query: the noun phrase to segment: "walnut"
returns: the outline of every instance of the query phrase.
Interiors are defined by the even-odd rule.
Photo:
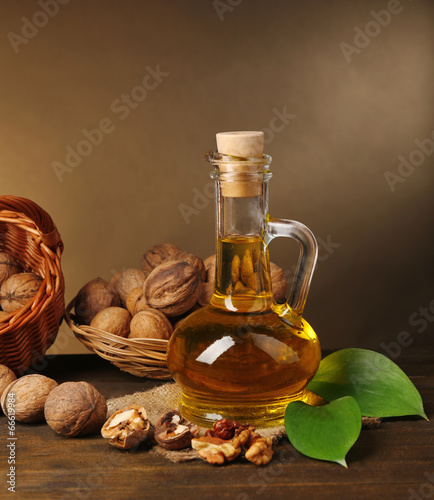
[[[181,250],[178,246],[168,243],[162,243],[154,246],[149,250],[142,256],[141,265],[142,269],[149,274],[154,268],[170,258]]]
[[[209,436],[210,435],[192,439],[191,444],[201,458],[205,459],[208,463],[221,465],[226,462],[235,460],[241,454],[241,446],[246,443],[250,435],[250,430],[245,429],[228,441],[217,437]]]
[[[170,410],[162,415],[156,423],[154,437],[158,444],[164,448],[170,450],[178,450],[190,446],[192,438],[199,437],[200,432],[198,427],[184,418],[178,410]]]
[[[0,290],[0,304],[3,310],[7,312],[12,312],[17,310],[24,306],[28,302],[35,297],[43,282],[42,278],[36,274],[30,273],[22,273],[18,274],[14,274],[3,283]]]
[[[123,270],[117,272],[113,275],[112,275],[108,282],[110,286],[111,285],[115,290],[118,281],[123,272]]]
[[[138,287],[142,287],[145,282],[148,274],[138,269],[126,269],[121,275],[118,280],[116,285],[116,289],[123,305],[125,306],[128,295],[133,289]]]
[[[272,444],[272,439],[269,437],[263,437],[257,433],[252,433],[247,443],[248,448],[245,454],[245,458],[251,462],[257,465],[265,465],[269,463],[273,455]]]
[[[214,290],[214,283],[206,282],[204,282],[199,285],[201,290],[198,302],[202,307],[204,307],[210,304],[211,300]]]
[[[103,437],[109,439],[110,444],[118,448],[127,450],[139,445],[143,441],[147,438],[150,427],[150,423],[145,408],[137,405],[131,405],[114,413],[105,423],[102,428],[101,433]]]
[[[146,308],[136,313],[131,321],[129,338],[148,338],[168,340],[173,332],[172,325],[166,316],[158,310],[150,308]]]
[[[179,260],[184,261],[188,263],[194,267],[199,274],[202,282],[206,281],[206,277],[207,275],[203,260],[202,259],[190,252],[180,251],[172,256],[169,260]]]
[[[130,331],[131,314],[128,311],[120,307],[109,307],[98,312],[92,320],[90,326],[97,329],[123,337],[127,337]]]
[[[17,378],[13,371],[6,366],[4,365],[0,365],[0,399],[2,395],[7,386],[16,380]]]
[[[194,306],[198,299],[201,291],[199,285],[201,281],[199,275],[193,266],[183,261],[168,261],[156,267],[150,274],[144,285],[144,295],[149,306],[159,310],[168,316],[177,316],[182,314]]]
[[[270,263],[271,282],[274,300],[277,302],[279,302],[285,298],[286,291],[287,287],[287,281],[284,270],[281,267],[271,262]]]
[[[99,277],[89,282],[80,289],[75,300],[75,314],[77,323],[80,324],[90,325],[91,321],[98,312],[108,307],[119,307],[121,304],[120,299],[115,289],[111,286],[103,279]]]
[[[215,279],[216,265],[216,254],[213,254],[205,259],[204,261],[204,265],[207,273],[206,280],[207,282],[214,283]]]
[[[8,279],[13,275],[21,272],[22,270],[19,264],[13,257],[6,253],[0,251],[0,286]]]
[[[142,286],[134,288],[129,294],[128,294],[126,302],[126,307],[132,316],[137,312],[136,310],[136,306],[138,302],[140,302],[143,297],[143,286]],[[145,301],[141,301],[145,304],[147,302]]]
[[[1,399],[1,404],[4,414],[8,415],[8,403],[13,396],[14,402],[12,407],[15,413],[15,420],[27,423],[38,422],[44,420],[44,407],[47,397],[58,384],[52,379],[42,375],[36,374],[31,374],[22,377],[12,382],[4,389]]]
[[[48,424],[53,430],[62,435],[69,437],[90,434],[100,430],[106,419],[107,407],[105,398],[90,384],[86,382],[66,382],[52,389],[45,403],[45,417]]]

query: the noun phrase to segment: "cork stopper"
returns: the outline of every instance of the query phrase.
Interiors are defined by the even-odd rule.
[[[219,165],[220,171],[223,172],[238,174],[222,182],[222,195],[228,197],[246,197],[261,196],[262,192],[262,178],[253,179],[251,174],[258,172],[258,165],[251,164],[247,161],[236,161]],[[232,132],[222,132],[216,134],[217,149],[220,154],[240,157],[261,159],[263,155],[264,134],[260,131],[236,131]]]

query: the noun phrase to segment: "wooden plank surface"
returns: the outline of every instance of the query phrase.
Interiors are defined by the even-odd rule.
[[[0,416],[0,466],[2,473],[0,488],[0,498],[67,499],[118,499],[155,498],[224,499],[247,500],[264,498],[315,499],[339,498],[343,499],[407,499],[434,498],[434,429],[432,421],[434,413],[434,354],[422,353],[401,355],[397,361],[421,392],[429,422],[418,418],[388,419],[376,430],[363,430],[359,439],[347,456],[348,470],[335,464],[310,459],[296,452],[287,440],[277,444],[272,462],[267,467],[258,467],[242,461],[219,467],[196,461],[174,464],[145,446],[134,452],[124,452],[112,448],[99,436],[67,439],[57,435],[45,424],[18,424],[16,430],[16,493],[8,493],[6,481],[9,451],[6,445],[7,422],[5,416]],[[93,384],[107,399],[155,387],[158,383],[123,373],[107,362],[93,355],[56,356],[42,365],[38,371],[59,381],[85,380]]]

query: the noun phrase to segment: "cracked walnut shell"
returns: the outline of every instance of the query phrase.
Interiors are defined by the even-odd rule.
[[[176,410],[170,410],[163,414],[156,423],[154,437],[159,445],[168,450],[178,450],[190,446],[192,438],[199,437],[200,432],[198,427],[194,424],[188,421]]]
[[[10,401],[13,401],[11,408],[13,408],[16,421],[28,423],[38,422],[44,420],[44,406],[47,398],[53,389],[58,386],[57,382],[50,378],[39,374],[31,374],[22,377],[14,381],[7,386],[3,392],[1,399],[1,405],[4,413],[7,415]]]
[[[82,381],[80,382],[66,382],[54,388],[48,396],[46,401],[44,410],[46,421],[51,428],[58,433],[67,437],[70,437],[90,434],[100,430],[106,419],[107,407],[105,398],[89,383]]]
[[[128,450],[138,445],[147,438],[150,427],[150,423],[145,408],[137,405],[131,405],[116,412],[106,421],[101,430],[101,434],[104,438],[109,439],[109,443],[117,448]]]

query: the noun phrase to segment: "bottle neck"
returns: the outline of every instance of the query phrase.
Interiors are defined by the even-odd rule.
[[[215,289],[212,304],[232,311],[245,312],[256,312],[270,308],[272,300],[271,282],[268,249],[264,239],[265,227],[268,210],[268,179],[271,174],[256,173],[249,186],[243,186],[246,191],[250,190],[256,196],[227,196],[227,194],[236,194],[233,183],[238,182],[228,174],[214,176],[216,184],[216,213],[217,259]]]

